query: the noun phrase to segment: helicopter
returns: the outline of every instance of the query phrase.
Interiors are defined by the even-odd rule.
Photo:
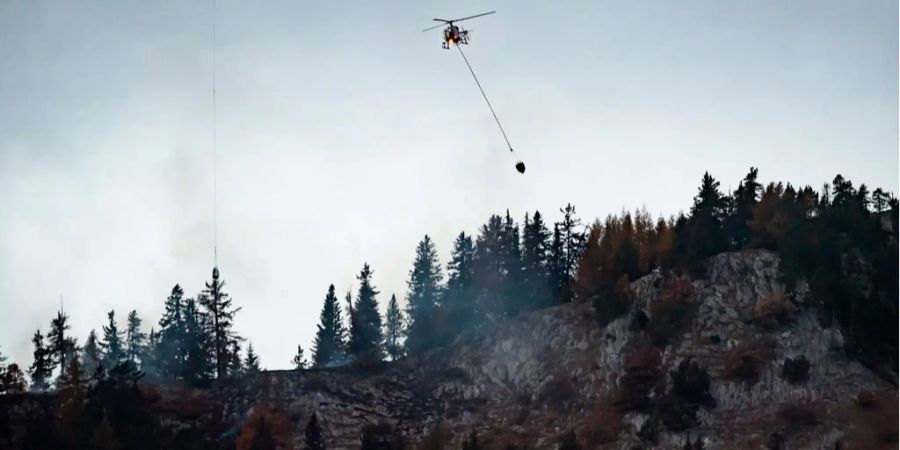
[[[441,24],[421,30],[424,32],[447,25],[443,32],[443,36],[442,49],[449,49],[451,45],[468,44],[468,37],[469,31],[455,25],[453,23],[492,14],[493,14],[497,11],[492,11],[484,13],[457,19],[450,20],[437,18],[432,19],[435,21],[442,22]]]

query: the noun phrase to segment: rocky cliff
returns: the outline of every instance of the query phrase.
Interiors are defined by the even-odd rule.
[[[814,300],[802,281],[790,289],[779,281],[779,258],[766,250],[721,254],[708,261],[703,275],[650,274],[631,283],[628,295],[629,312],[601,326],[590,303],[573,303],[524,314],[489,328],[461,336],[450,346],[419,356],[374,366],[302,371],[267,371],[232,385],[219,385],[209,390],[142,385],[142,394],[158,419],[151,428],[165,448],[250,448],[254,429],[262,417],[282,448],[305,449],[304,428],[315,413],[327,449],[359,449],[363,429],[370,429],[383,442],[403,440],[409,448],[460,448],[461,440],[475,431],[483,449],[557,449],[562,435],[573,429],[583,449],[679,448],[732,449],[897,448],[897,378],[878,376],[846,354],[841,333],[818,322]],[[39,440],[45,433],[35,423],[58,426],[57,402],[52,394],[0,396],[0,447],[28,448],[26,436]]]
[[[450,347],[362,371],[348,368],[329,371],[269,371],[244,387],[232,391],[224,411],[236,430],[260,408],[280,413],[288,424],[289,442],[302,449],[304,425],[316,413],[328,448],[359,449],[362,427],[377,424],[396,431],[408,443],[419,442],[441,423],[457,449],[460,440],[474,430],[487,448],[556,448],[562,433],[574,428],[584,448],[683,448],[686,440],[703,442],[703,448],[895,448],[897,436],[897,385],[879,377],[843,353],[841,332],[819,324],[803,282],[790,291],[779,280],[777,255],[764,250],[717,255],[709,260],[705,276],[693,277],[652,274],[631,283],[631,312],[599,327],[589,304],[573,303],[526,314],[486,330],[461,337]]]

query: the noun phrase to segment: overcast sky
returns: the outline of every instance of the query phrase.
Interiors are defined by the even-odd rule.
[[[669,215],[688,208],[705,169],[732,188],[751,166],[759,166],[761,178],[820,186],[839,172],[853,180],[898,191],[898,5],[896,1],[762,1],[404,2],[218,1],[218,263],[239,311],[236,330],[251,340],[266,368],[286,368],[298,343],[309,348],[328,283],[345,292],[366,260],[373,266],[383,306],[394,292],[402,299],[416,243],[428,232],[435,239],[445,264],[455,233],[476,231],[491,213],[541,211],[556,220],[559,207],[571,201],[586,220],[643,204],[652,213]],[[213,267],[212,2],[6,1],[0,2],[0,350],[25,365],[31,362],[30,338],[36,327],[46,331],[62,295],[80,343],[113,307],[121,318],[136,308],[148,327],[157,323],[163,301],[176,282],[192,296],[201,290]],[[459,54],[440,49],[440,30],[422,33],[433,17],[459,17],[494,9],[497,14],[460,24],[475,30],[466,51],[528,172],[520,176]]]

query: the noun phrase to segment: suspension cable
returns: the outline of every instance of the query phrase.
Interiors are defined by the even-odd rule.
[[[213,148],[213,191],[214,196],[213,209],[214,259],[214,267],[217,267],[217,119],[216,114],[217,110],[216,99],[216,86],[217,82],[216,75],[216,52],[217,36],[216,29],[217,15],[216,0],[213,0],[212,49],[212,110],[213,128],[212,132]]]
[[[513,149],[496,113],[495,112],[487,96],[474,71],[462,50],[460,45],[456,44],[455,46],[459,51],[476,83],[500,130],[502,135],[508,146],[511,153]]]

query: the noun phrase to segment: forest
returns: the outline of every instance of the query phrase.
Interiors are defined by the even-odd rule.
[[[307,346],[298,345],[292,363],[296,370],[339,370],[343,367],[385,364],[450,344],[461,337],[523,313],[574,301],[591,303],[599,327],[630,313],[630,282],[655,271],[703,277],[706,258],[723,252],[764,249],[779,253],[781,277],[789,288],[807,285],[816,303],[803,306],[815,309],[822,325],[838,324],[848,342],[844,351],[879,373],[896,373],[898,320],[898,202],[891,192],[855,184],[839,175],[818,189],[778,182],[761,185],[757,169],[752,167],[733,192],[723,192],[719,181],[706,172],[688,211],[669,217],[653,217],[644,210],[623,211],[586,224],[570,203],[559,210],[560,220],[550,223],[541,212],[526,213],[520,222],[507,213],[490,216],[474,235],[461,231],[453,241],[451,259],[444,264],[438,258],[437,244],[426,234],[416,246],[404,301],[380,296],[373,267],[365,263],[358,273],[355,290],[339,293],[334,285],[326,286],[314,342]],[[252,378],[263,366],[249,339],[232,326],[240,307],[233,303],[217,267],[202,291],[191,297],[176,283],[164,298],[164,314],[149,328],[134,309],[121,317],[114,310],[82,341],[69,333],[69,317],[60,310],[45,330],[34,330],[32,363],[24,367],[0,355],[0,395],[53,395],[56,411],[54,434],[37,437],[70,448],[119,448],[109,442],[128,448],[148,448],[153,431],[136,387],[139,383],[213,389],[221,382]]]

